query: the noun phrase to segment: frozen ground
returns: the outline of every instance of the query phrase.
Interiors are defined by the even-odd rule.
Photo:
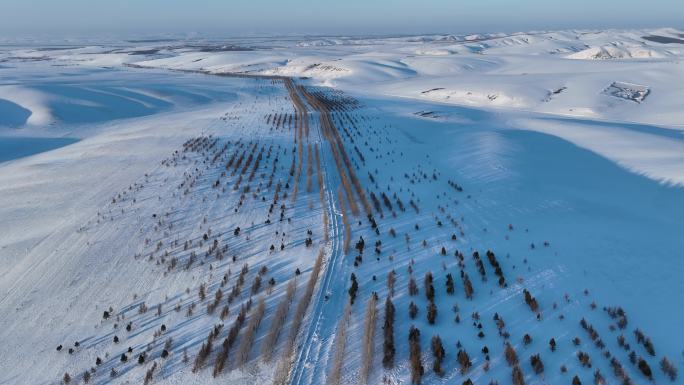
[[[419,328],[425,384],[510,382],[514,367],[503,354],[507,343],[515,349],[526,384],[593,382],[598,369],[608,384],[651,382],[629,357],[649,363],[655,383],[670,383],[658,364],[664,356],[681,369],[684,362],[681,251],[684,247],[684,139],[682,135],[682,32],[672,29],[640,31],[575,31],[373,38],[319,37],[276,39],[9,42],[0,48],[0,384],[59,384],[68,372],[72,383],[199,383],[411,384],[409,327]],[[383,365],[385,302],[389,297],[395,306],[393,364]],[[446,353],[441,374],[434,373],[431,338],[439,334]],[[620,306],[628,322],[622,326],[603,309]],[[501,285],[486,251],[493,250],[506,284]],[[352,272],[358,283],[357,299],[347,310]],[[539,353],[545,369],[537,375],[530,364],[531,355]],[[653,355],[635,337],[637,328],[654,344]],[[468,353],[472,366],[460,371],[457,351]],[[426,298],[426,273],[434,277],[435,298]],[[533,312],[522,292],[528,289],[539,305]],[[591,367],[581,366],[579,351],[591,356]],[[430,301],[438,312],[431,323],[426,314]],[[447,273],[454,277],[454,293],[446,291]],[[387,278],[392,270],[397,277],[392,291]],[[417,316],[409,317],[410,303],[417,305]],[[414,279],[419,293],[408,290]],[[467,280],[474,292],[466,297]]]

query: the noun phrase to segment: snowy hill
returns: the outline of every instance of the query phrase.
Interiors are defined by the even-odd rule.
[[[150,39],[52,44],[33,42],[1,47],[0,56],[0,384],[444,384],[677,383],[676,370],[684,366],[679,295],[684,291],[681,230],[684,226],[684,139],[682,135],[682,31],[671,29],[639,31],[569,31],[387,37],[309,37],[226,39]]]

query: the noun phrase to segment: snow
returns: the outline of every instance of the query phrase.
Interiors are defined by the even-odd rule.
[[[441,86],[445,91],[428,96],[434,101],[488,108],[524,109],[577,117],[681,127],[681,121],[676,117],[682,88],[668,86],[682,79],[682,68],[679,62],[684,50],[680,45],[658,43],[642,38],[646,36],[676,37],[679,32],[673,28],[632,31],[544,31],[510,34],[480,34],[465,36],[443,35],[400,38],[369,39],[337,38],[285,39],[277,42],[250,41],[253,51],[212,52],[208,50],[194,50],[185,45],[170,49],[168,43],[156,47],[164,52],[163,57],[139,55],[127,56],[126,63],[149,67],[192,70],[213,73],[239,73],[306,77],[318,84],[353,90],[362,85],[364,90],[378,94],[423,98],[422,91]],[[612,82],[635,83],[649,87],[660,100],[638,107],[613,103],[597,96]],[[548,99],[546,91],[566,86],[566,92],[560,97]],[[116,52],[107,54],[103,47],[97,56],[120,55]],[[540,85],[545,90],[529,89],[531,85]],[[71,61],[60,51],[59,60]],[[144,49],[154,49],[155,45],[145,44]]]
[[[0,140],[0,162],[3,162],[16,159],[57,148],[70,144],[76,141],[75,139],[67,138],[51,138],[29,137],[5,137]]]
[[[49,107],[47,105],[47,97],[44,93],[18,86],[6,85],[8,86],[0,86],[0,99],[11,102],[22,109],[12,112],[3,118],[12,120],[11,116],[23,115],[22,110],[30,112],[25,119],[21,118],[14,118],[19,120],[21,124],[38,125],[46,125],[51,123],[54,119]]]
[[[677,136],[665,131],[650,127],[612,125],[593,122],[571,121],[543,119],[523,119],[511,123],[518,127],[556,136],[601,155],[634,172],[668,184],[684,185],[684,169],[682,165],[684,161],[684,144]]]
[[[666,58],[666,55],[657,51],[639,46],[633,46],[623,47],[611,45],[594,47],[566,56],[570,59],[591,60],[626,59],[631,58],[637,59],[654,58]]]
[[[643,38],[647,36],[679,37],[681,30],[665,28],[648,30],[546,31],[391,37],[314,37],[73,41],[46,44],[25,41],[0,48],[0,352],[0,384],[58,384],[66,371],[80,384],[85,371],[97,366],[91,381],[96,384],[142,383],[155,362],[153,384],[274,383],[284,365],[292,384],[326,384],[344,334],[340,384],[410,384],[408,327],[420,328],[425,384],[510,382],[511,370],[503,354],[506,340],[516,348],[527,384],[570,383],[575,374],[588,384],[598,368],[610,383],[619,383],[604,353],[609,350],[636,384],[649,383],[616,340],[622,333],[637,355],[649,361],[656,383],[668,383],[657,362],[666,355],[681,369],[683,311],[676,307],[684,290],[681,230],[684,226],[684,142],[681,109],[684,47]],[[263,298],[266,310],[241,367],[236,355],[256,312],[250,310],[220,375],[211,374],[222,343],[251,298],[253,310]],[[363,357],[366,304],[373,294],[379,295],[369,377],[359,378]],[[390,296],[396,308],[394,367],[382,365],[384,302]],[[291,331],[320,250],[324,261],[299,329]],[[430,339],[439,334],[446,350],[443,378],[433,373]],[[216,325],[222,325],[205,366],[193,373],[193,361]],[[436,322],[427,322],[424,275],[434,274]],[[273,320],[291,279],[297,288],[282,325]],[[603,307],[622,306],[630,319],[626,330],[618,329]],[[352,272],[360,289],[346,324],[344,316]],[[458,371],[457,343],[469,353],[473,366],[465,375]],[[508,285],[500,287],[485,251],[493,250]],[[634,337],[636,327],[653,340],[657,354],[652,357]],[[599,347],[579,324],[583,318],[595,327],[606,347]],[[539,352],[546,368],[543,376],[534,374],[528,357]],[[540,304],[539,317],[524,303],[523,290],[529,290]],[[578,350],[589,352],[593,368],[582,368],[576,357]],[[245,263],[249,267],[231,303],[227,300]],[[461,270],[472,280],[474,298],[466,299]],[[263,344],[273,325],[283,327],[272,346]],[[360,193],[379,198],[366,215]],[[499,334],[493,316],[502,316],[509,338]],[[385,279],[392,269],[398,276],[391,296]],[[445,292],[447,272],[455,278],[455,294]],[[361,261],[354,246],[361,235],[366,242]],[[474,251],[484,260],[485,280],[478,271]],[[218,309],[208,311],[219,287],[222,291]],[[409,295],[409,278],[415,278],[420,293]],[[345,252],[346,221],[351,235],[351,250]],[[407,314],[411,301],[419,307],[415,320]],[[551,353],[548,342],[553,336],[559,347]],[[170,356],[160,356],[170,337]],[[320,171],[316,168],[315,148],[320,150]],[[345,188],[353,172],[359,182]],[[249,177],[258,153],[264,156]],[[144,365],[136,362],[142,352],[147,354]],[[482,347],[489,347],[489,368]],[[336,160],[341,147],[348,157]],[[262,287],[250,289],[258,276]],[[273,349],[271,361],[261,353]]]

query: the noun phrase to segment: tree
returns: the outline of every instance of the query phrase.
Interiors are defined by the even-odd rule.
[[[357,293],[358,289],[358,283],[356,279],[355,273],[351,273],[351,280],[352,282],[350,287],[348,291],[350,298],[350,302],[353,306]]]
[[[544,370],[544,366],[539,354],[535,354],[530,357],[530,363],[533,369],[536,374],[542,374]]]
[[[446,290],[448,294],[454,294],[455,290],[454,282],[453,277],[451,273],[448,273],[446,277],[447,278],[446,285]]]
[[[663,373],[669,377],[671,381],[675,381],[677,377],[677,369],[674,365],[667,357],[663,357],[663,358],[660,362],[660,366]]]
[[[579,351],[577,355],[578,359],[583,367],[588,367],[590,368],[592,366],[590,357],[588,353],[581,351]]]
[[[474,292],[474,290],[471,282],[468,275],[462,269],[461,271],[461,275],[464,286],[464,290],[466,298],[471,299],[472,299]]]
[[[433,371],[440,376],[443,375],[443,371],[441,367],[443,360],[445,356],[445,351],[443,347],[442,342],[439,336],[437,335],[432,337],[431,344],[432,352],[435,359],[433,366]]]
[[[409,307],[409,315],[411,319],[415,319],[416,315],[417,315],[418,309],[415,303],[414,302],[410,302]]]
[[[508,343],[506,343],[505,352],[505,356],[509,366],[517,365],[518,363],[518,359],[517,354],[514,348]]]
[[[529,345],[532,341],[532,339],[530,335],[529,334],[525,334],[523,338],[523,342],[525,345]]]
[[[435,292],[433,284],[433,277],[431,272],[427,272],[425,275],[424,281],[426,298],[431,302],[434,301]]]
[[[460,365],[460,370],[461,374],[465,374],[470,368],[472,365],[472,363],[468,354],[465,350],[462,349],[458,351],[457,355],[457,359]]]
[[[388,297],[385,303],[385,317],[383,329],[384,336],[383,349],[383,366],[388,369],[392,368],[394,365],[395,348],[394,343],[394,318],[395,308],[390,298]]]
[[[434,324],[436,319],[437,313],[437,307],[434,302],[430,301],[427,307],[427,318],[430,324]]]
[[[153,379],[154,371],[156,370],[157,366],[157,362],[154,362],[153,364],[146,372],[143,385],[147,385],[151,383]]]
[[[396,278],[396,274],[394,270],[393,270],[388,273],[387,278],[387,286],[390,298],[391,297],[393,297],[394,293],[394,289]]]
[[[638,365],[639,370],[641,371],[644,376],[650,380],[652,380],[652,371],[650,367],[646,361],[642,358],[639,358]]]
[[[412,296],[417,295],[419,291],[416,283],[414,278],[412,276],[409,281],[408,289],[409,291],[409,295]]]
[[[293,316],[293,320],[290,325],[290,331],[282,352],[282,357],[276,368],[275,375],[275,383],[283,383],[287,382],[291,365],[290,359],[295,348],[295,342],[308,307],[311,301],[318,278],[320,274],[324,256],[324,249],[321,249],[312,269],[304,294],[299,300]]]
[[[525,385],[523,372],[517,364],[513,367],[512,374],[512,381],[514,385]]]
[[[193,366],[192,372],[195,373],[200,370],[203,366],[206,360],[210,354],[212,349],[212,334],[210,333],[205,343],[203,343],[198,353]]]
[[[199,288],[199,299],[203,301],[206,297],[206,290],[205,285],[206,284],[202,283]]]
[[[420,331],[412,325],[409,331],[409,346],[410,352],[411,374],[412,382],[414,385],[418,385],[421,383],[422,377],[424,373],[424,368],[421,361],[420,335]]]
[[[375,331],[377,295],[373,292],[367,303],[367,309],[365,317],[362,357],[362,364],[359,375],[361,385],[366,383],[373,359],[373,344]]]
[[[524,289],[523,292],[525,301],[533,312],[538,312],[538,308],[539,308],[536,298],[533,297],[530,292],[526,289]]]
[[[265,313],[265,300],[263,296],[259,301],[257,306],[251,313],[249,323],[245,331],[242,336],[242,339],[238,348],[236,356],[236,365],[239,367],[244,365],[247,361],[251,347],[252,347],[254,338]],[[242,326],[242,322],[240,325],[233,325],[239,329]],[[244,322],[244,316],[241,321]]]
[[[604,385],[606,384],[606,380],[605,379],[601,373],[599,369],[596,369],[594,373],[594,384],[597,385]]]
[[[333,345],[335,347],[335,351],[330,372],[328,374],[327,383],[331,385],[339,385],[342,369],[344,362],[347,324],[351,315],[351,304],[348,302],[346,303],[343,315],[339,320],[337,326],[337,331],[335,334],[335,339]]]
[[[262,353],[265,362],[270,362],[276,342],[285,322],[286,317],[291,303],[296,292],[296,279],[291,279],[288,283],[285,295],[279,304],[273,316],[270,329],[266,335],[262,345]]]

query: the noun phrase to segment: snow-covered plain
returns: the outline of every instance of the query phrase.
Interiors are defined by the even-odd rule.
[[[526,384],[593,382],[597,368],[608,383],[650,383],[629,357],[631,351],[650,365],[656,383],[669,383],[658,362],[666,356],[680,369],[684,363],[681,251],[684,247],[684,130],[681,102],[684,98],[684,32],[673,29],[635,31],[573,31],[371,38],[333,37],[15,42],[0,46],[0,346],[0,384],[59,384],[69,372],[72,382],[189,384],[198,383],[410,384],[409,327],[419,328],[425,384],[511,382],[511,367],[504,356],[505,342],[515,347]],[[383,366],[383,327],[387,297],[396,306],[394,365]],[[446,353],[441,376],[432,371],[431,337],[440,335]],[[434,275],[436,320],[428,323],[425,274]],[[622,330],[603,308],[619,306],[627,313],[628,325]],[[352,272],[360,289],[348,317],[344,316]],[[485,251],[493,250],[507,284],[501,287]],[[655,344],[653,356],[634,337],[637,327]],[[378,297],[374,327],[364,325],[374,292]],[[473,365],[462,373],[456,355],[463,348]],[[523,289],[535,296],[540,310],[532,312],[524,300]],[[529,357],[539,352],[545,371],[536,375]],[[195,361],[207,340],[214,342],[205,362]],[[466,299],[464,273],[470,278],[475,294]],[[583,367],[576,354],[588,352],[592,367]],[[223,370],[216,369],[224,345],[229,347]],[[455,294],[446,292],[447,273],[455,279]],[[393,295],[386,281],[390,271],[397,273]],[[579,325],[582,317],[597,331],[593,336]],[[418,283],[418,295],[408,293],[411,277]],[[355,246],[361,236],[365,242],[360,260]],[[409,318],[409,303],[417,304],[417,317]],[[616,376],[612,357],[627,374]],[[286,293],[290,281],[297,287],[291,299]],[[363,341],[372,329],[371,353]],[[484,261],[482,277],[474,251]],[[317,256],[323,255],[321,271],[315,270]],[[506,321],[498,330],[494,314]],[[629,348],[617,344],[622,333]]]

